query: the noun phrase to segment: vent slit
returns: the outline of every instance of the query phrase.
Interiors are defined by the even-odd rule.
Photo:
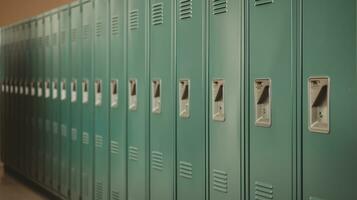
[[[180,0],[179,7],[179,17],[181,20],[186,19],[192,18],[192,13],[193,15],[192,8],[192,0]]]
[[[254,6],[262,6],[263,5],[270,4],[274,3],[274,0],[255,0],[255,2]]]

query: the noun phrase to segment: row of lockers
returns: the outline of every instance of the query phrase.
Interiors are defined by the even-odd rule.
[[[73,3],[11,26],[1,28],[1,125],[3,158],[7,166],[64,199],[129,200],[236,200],[240,199],[271,200],[326,200],[357,199],[356,183],[357,175],[355,114],[357,110],[357,4],[355,0],[337,1],[333,0],[177,0],[93,0]]]

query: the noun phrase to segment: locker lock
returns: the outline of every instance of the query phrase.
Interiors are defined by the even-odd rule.
[[[43,88],[42,85],[42,81],[38,81],[38,86],[37,84],[38,88],[38,92],[37,90],[38,94],[37,92],[38,96],[38,97],[42,97]]]
[[[118,106],[118,80],[111,80],[111,107],[113,108]]]
[[[129,110],[134,111],[137,109],[137,80],[129,80],[129,91],[128,89],[129,95],[128,95],[129,97]]]
[[[84,104],[88,103],[89,93],[89,81],[87,80],[83,80],[82,83],[82,103]]]
[[[95,106],[101,106],[102,102],[102,81],[100,80],[96,80],[95,83]]]
[[[52,89],[53,93],[52,91],[52,97],[53,99],[57,99],[58,95],[58,81],[56,80],[55,79],[52,83]]]
[[[188,118],[190,115],[190,81],[188,80],[180,80],[179,83],[179,113],[180,117],[184,118]]]
[[[50,82],[51,81],[47,80],[45,82],[45,98],[49,98],[50,96]]]
[[[161,80],[153,80],[151,85],[152,87],[151,91],[152,95],[152,112],[158,114],[161,112]]]
[[[328,134],[330,129],[329,122],[329,112],[330,80],[328,77],[310,77],[308,81],[309,115],[309,129],[311,132]]]
[[[18,81],[14,81],[14,93],[17,94],[18,94]]]
[[[77,81],[75,78],[73,81],[72,79],[71,86],[71,101],[72,103],[77,101]]]
[[[21,81],[19,83],[19,93],[21,96],[24,92],[24,83],[25,82]]]
[[[222,79],[217,79],[212,81],[212,117],[214,121],[224,121],[225,119],[224,97],[224,80]]]
[[[29,95],[29,83],[26,81],[24,85],[24,91],[25,95]]]
[[[256,126],[263,127],[271,127],[271,80],[269,79],[257,79],[255,80],[254,89],[255,109],[255,122]]]
[[[33,81],[31,81],[31,96],[35,96],[35,82]]]
[[[61,100],[66,100],[67,95],[66,91],[67,92],[66,80],[62,80],[61,83]]]

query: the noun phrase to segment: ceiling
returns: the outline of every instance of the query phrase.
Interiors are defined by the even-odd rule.
[[[71,2],[73,0],[0,0],[0,26],[11,24],[42,13],[67,3]]]

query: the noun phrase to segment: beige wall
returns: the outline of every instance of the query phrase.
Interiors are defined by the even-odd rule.
[[[2,26],[14,23],[39,14],[49,10],[51,9],[72,1],[73,0],[0,0],[0,26]]]

